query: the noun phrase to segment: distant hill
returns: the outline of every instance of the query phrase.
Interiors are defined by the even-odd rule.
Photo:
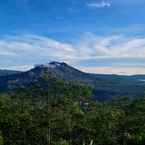
[[[21,73],[18,71],[6,70],[0,70],[0,76],[5,76],[14,74]]]
[[[107,75],[95,74],[85,73],[72,67],[67,64],[63,62],[50,62],[50,63],[43,65],[38,65],[34,67],[34,68],[26,72],[12,74],[5,76],[6,75],[0,76],[0,90],[6,90],[13,89],[19,87],[26,87],[32,85],[30,84],[35,84],[40,83],[40,81],[44,75],[49,77],[50,76],[54,77],[58,79],[63,80],[77,82],[85,84],[91,86],[93,89],[93,99],[101,101],[108,100],[110,100],[117,97],[123,97],[127,96],[133,98],[140,97],[144,96],[145,92],[145,75],[126,76],[114,75]],[[40,86],[43,86],[42,80],[41,82]]]

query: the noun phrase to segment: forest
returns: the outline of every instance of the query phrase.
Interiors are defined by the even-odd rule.
[[[37,84],[29,86],[28,88],[17,88],[16,90],[7,92],[0,95],[0,145],[145,145],[145,98],[131,100],[123,96],[117,99],[111,101],[105,102],[100,102],[92,100],[91,96],[92,90],[89,86],[87,86],[73,82],[68,82],[54,78],[49,78],[44,75],[43,80],[43,87],[40,87],[41,81]]]

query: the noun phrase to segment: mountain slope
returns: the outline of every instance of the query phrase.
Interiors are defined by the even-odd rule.
[[[120,97],[127,96],[132,98],[136,97],[140,97],[144,96],[145,88],[145,77],[144,75],[128,76],[108,75],[91,74],[82,72],[70,66],[65,63],[53,62],[51,62],[45,65],[39,65],[30,70],[26,72],[11,75],[5,76],[0,76],[0,90],[7,90],[15,88],[24,86],[24,87],[28,86],[32,84],[38,84],[44,75],[47,77],[51,76],[61,80],[72,81],[81,83],[86,84],[92,87],[93,89],[93,95],[92,97],[96,100],[104,101],[105,100],[109,100],[116,97]],[[43,83],[41,83],[41,86],[43,86]]]
[[[5,76],[15,74],[19,73],[19,71],[6,70],[0,70],[0,76]]]

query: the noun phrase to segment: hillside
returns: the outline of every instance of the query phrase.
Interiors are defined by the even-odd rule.
[[[0,70],[0,76],[4,76],[16,74],[21,72],[18,71],[6,70]]]
[[[127,98],[122,98],[117,100],[106,102],[96,102],[91,99],[90,96],[91,91],[90,88],[80,84],[59,80],[47,75],[43,75],[42,80],[39,80],[38,84],[32,84],[26,88],[20,88],[12,91],[7,94],[0,95],[0,145],[92,145],[144,145],[145,141],[145,124],[144,126],[145,118],[145,98],[134,100],[130,100]]]

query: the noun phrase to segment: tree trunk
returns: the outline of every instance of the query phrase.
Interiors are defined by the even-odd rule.
[[[93,145],[93,140],[91,140],[90,143],[90,145]]]
[[[85,145],[85,140],[83,140],[83,145]]]

